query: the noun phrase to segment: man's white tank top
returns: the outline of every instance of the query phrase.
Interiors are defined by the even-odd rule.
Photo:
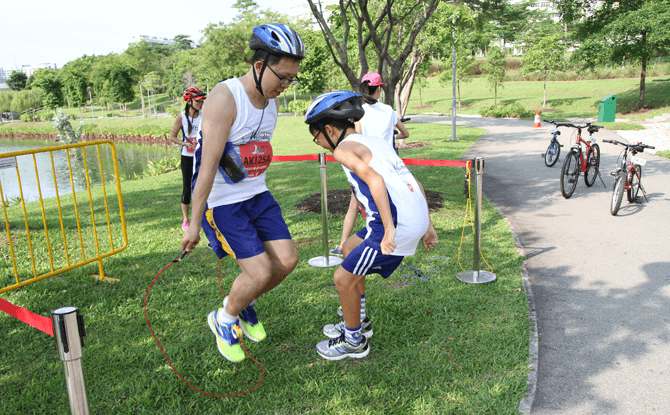
[[[398,156],[390,145],[380,137],[368,137],[358,134],[351,134],[342,141],[352,141],[364,145],[371,151],[372,157],[369,166],[382,176],[387,190],[393,219],[396,224],[396,235],[394,241],[397,247],[390,255],[408,256],[414,254],[418,243],[428,229],[429,223],[427,202],[417,182],[402,160]],[[378,209],[367,184],[348,168],[342,166],[357,199],[366,212],[366,227],[368,231],[365,239],[376,245],[380,244],[384,234],[384,229]]]
[[[184,142],[188,141],[194,143],[192,144],[197,144],[197,140],[198,136],[199,128],[202,118],[202,111],[198,111],[198,117],[194,119],[186,115],[185,111],[181,111],[182,121],[182,141]],[[190,157],[194,157],[195,153],[195,149],[190,150],[185,146],[181,146],[181,155]],[[192,127],[190,135],[188,132],[188,119],[190,119]]]
[[[248,176],[239,182],[232,184],[227,184],[219,169],[216,174],[212,189],[207,201],[208,208],[242,202],[268,190],[265,180],[266,174],[265,172],[272,160],[272,148],[270,143],[277,121],[278,113],[275,99],[270,99],[264,110],[255,108],[252,104],[240,80],[235,78],[223,81],[229,88],[234,98],[237,109],[236,118],[231,128],[227,141],[233,145],[233,149],[241,159],[248,172]],[[196,174],[200,164],[199,156],[202,152],[198,151],[196,157]]]

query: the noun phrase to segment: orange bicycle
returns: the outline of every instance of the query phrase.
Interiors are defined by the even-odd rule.
[[[600,152],[599,146],[595,142],[594,133],[604,126],[593,125],[589,122],[582,126],[565,123],[560,125],[577,129],[577,140],[566,157],[563,163],[560,179],[560,187],[562,195],[567,199],[571,197],[576,187],[580,174],[584,172],[584,181],[587,187],[591,187],[599,174]],[[587,129],[589,136],[588,141],[581,138],[582,129]],[[584,151],[582,148],[582,143],[585,147]]]

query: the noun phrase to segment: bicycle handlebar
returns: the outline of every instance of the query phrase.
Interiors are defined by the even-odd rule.
[[[655,147],[641,143],[642,142],[635,144],[629,144],[616,140],[610,140],[604,139],[603,142],[611,143],[614,144],[621,145],[627,148],[632,147],[638,147],[642,148],[655,149]]]
[[[553,124],[558,127],[564,126],[579,129],[587,128],[596,130],[593,132],[597,132],[599,128],[604,128],[604,126],[600,126],[589,123],[588,122],[584,125],[583,126],[577,125],[570,123],[560,123],[556,122],[553,120],[543,120],[548,123]]]
[[[409,117],[405,117],[407,118],[401,118],[400,121],[404,123],[405,122],[409,121],[412,119]]]

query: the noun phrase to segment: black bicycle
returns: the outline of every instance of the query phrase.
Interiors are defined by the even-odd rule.
[[[637,153],[643,152],[645,148],[651,149],[655,149],[655,147],[640,143],[634,144],[628,144],[615,140],[602,140],[605,142],[623,146],[624,150],[617,161],[615,171],[611,173],[615,178],[610,208],[611,215],[616,215],[620,208],[622,201],[624,190],[626,188],[627,198],[629,203],[637,202],[640,189],[648,203],[646,193],[641,183],[642,166],[646,165],[646,160],[636,157]]]
[[[547,167],[552,167],[559,160],[560,150],[562,146],[556,137],[562,133],[557,129],[559,128],[555,128],[549,131],[553,135],[550,143],[545,153],[540,155],[544,158]],[[553,124],[557,127],[562,126],[568,126],[564,123],[557,123],[553,120],[543,120],[548,123]]]

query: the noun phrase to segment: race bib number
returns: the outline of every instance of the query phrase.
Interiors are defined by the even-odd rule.
[[[260,175],[265,172],[271,163],[273,154],[272,147],[269,141],[260,141],[258,142],[250,142],[239,147],[241,159],[248,172],[248,177],[255,177]]]

